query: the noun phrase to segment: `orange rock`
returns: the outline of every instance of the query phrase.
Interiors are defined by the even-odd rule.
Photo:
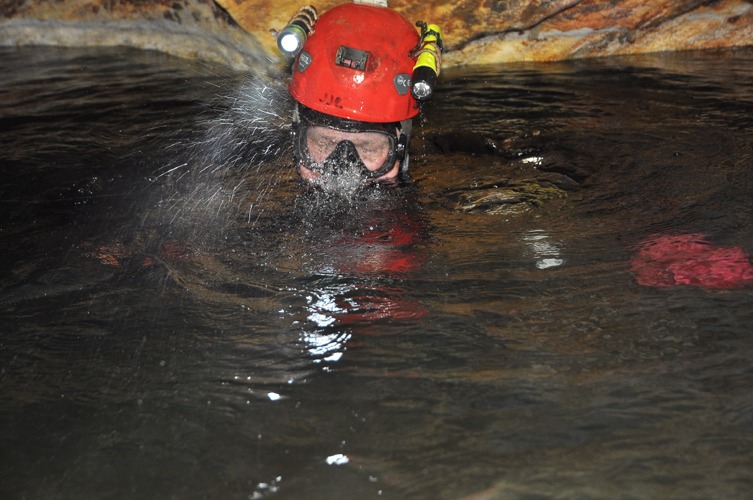
[[[423,20],[443,27],[447,52],[444,59],[445,66],[516,61],[542,61],[659,51],[747,45],[753,45],[753,4],[744,0],[722,0],[710,6],[703,0],[610,0],[509,0],[505,1],[483,0],[456,2],[442,0],[400,1],[389,4],[411,21]],[[217,0],[240,25],[255,35],[270,54],[277,53],[273,37],[262,35],[272,28],[281,28],[303,3],[296,1],[260,2],[249,0]],[[325,0],[314,4],[322,12],[343,0]]]
[[[517,61],[543,61],[663,51],[753,45],[753,4],[746,0],[599,0],[468,0],[453,2],[442,0],[391,0],[390,5],[411,21],[421,20],[437,24],[444,30],[446,52],[443,60],[445,67],[475,64]],[[270,29],[280,29],[305,2],[301,0],[175,0],[122,0],[115,2],[100,0],[8,0],[1,4],[0,45],[40,44],[67,45],[124,45],[161,50],[181,57],[209,59],[240,68],[264,66],[269,58],[280,60]],[[322,12],[346,0],[311,1]]]

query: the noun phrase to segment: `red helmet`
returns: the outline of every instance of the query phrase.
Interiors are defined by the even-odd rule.
[[[293,98],[304,106],[325,114],[356,121],[387,123],[407,120],[417,115],[419,110],[410,88],[411,74],[416,60],[409,55],[419,42],[420,37],[415,27],[405,18],[389,8],[360,4],[343,4],[333,8],[321,15],[314,25],[312,32],[295,61],[289,91]]]

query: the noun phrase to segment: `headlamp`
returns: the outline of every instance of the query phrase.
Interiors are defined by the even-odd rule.
[[[313,26],[317,19],[318,15],[316,8],[311,5],[307,5],[300,8],[283,29],[278,32],[273,30],[272,33],[277,39],[277,44],[280,51],[284,54],[294,56],[298,54],[306,42],[309,34],[313,31]]]
[[[411,80],[412,84],[411,93],[416,100],[421,101],[428,99],[433,93],[433,89],[441,69],[441,54],[443,50],[443,46],[440,27],[420,21],[415,24],[421,28],[421,38],[418,45],[412,52],[412,57],[417,57]]]

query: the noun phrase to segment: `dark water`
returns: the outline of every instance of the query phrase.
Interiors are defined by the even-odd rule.
[[[629,263],[641,241],[656,234],[704,233],[713,244],[753,250],[753,50],[689,53],[544,65],[522,64],[447,73],[414,138],[410,186],[369,191],[353,201],[331,200],[302,188],[292,167],[285,126],[289,105],[283,84],[139,51],[38,49],[1,51],[0,128],[2,243],[0,342],[0,496],[12,498],[744,498],[753,490],[753,294],[749,285],[720,291],[688,286],[657,288],[637,284]]]

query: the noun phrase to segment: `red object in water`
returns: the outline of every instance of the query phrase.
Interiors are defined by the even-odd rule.
[[[631,262],[631,269],[638,283],[645,286],[664,287],[683,285],[722,289],[739,287],[753,282],[753,267],[747,254],[739,247],[723,247],[714,245],[708,241],[705,235],[696,233],[681,235],[665,235],[654,237],[643,242]]]

